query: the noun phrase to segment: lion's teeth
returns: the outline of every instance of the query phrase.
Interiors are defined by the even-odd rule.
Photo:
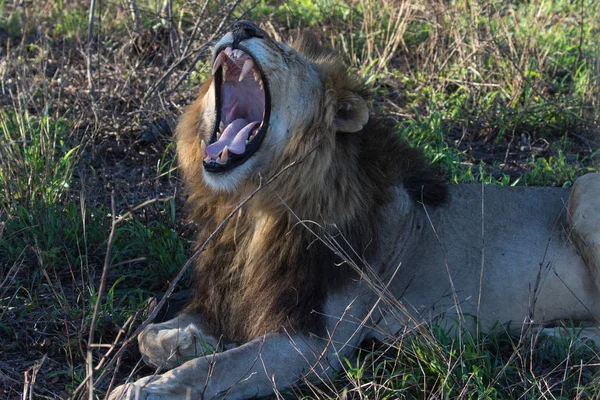
[[[261,91],[264,90],[264,84],[262,80],[259,81],[259,86]]]
[[[220,53],[219,53],[213,65],[212,71],[212,75],[216,74],[215,73],[221,65],[222,65],[226,58],[226,57],[222,52]]]
[[[244,63],[239,78],[240,83],[244,78],[254,67],[254,63],[251,59],[247,59]]]
[[[222,132],[223,132],[223,131],[225,127],[225,125],[223,121],[221,121],[219,125],[219,131]]]
[[[234,50],[233,53],[234,57],[239,58],[243,55],[243,51],[238,49]]]
[[[209,162],[211,161],[211,157],[210,156],[206,156],[203,161],[205,162]]]
[[[203,138],[201,141],[201,153],[203,158],[205,158],[207,157],[206,148],[206,144]]]
[[[260,75],[258,71],[254,70],[253,72],[254,80],[258,82],[262,79],[261,78]]]
[[[232,56],[232,48],[230,47],[226,47],[224,51],[225,54],[230,57]]]
[[[226,163],[228,160],[228,148],[229,147],[225,146],[221,153],[220,158],[220,159],[222,163]]]
[[[222,72],[223,70],[222,78],[224,82],[226,80],[226,78],[228,67],[226,63],[225,62],[222,66]]]

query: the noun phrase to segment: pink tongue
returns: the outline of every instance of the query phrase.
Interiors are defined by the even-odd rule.
[[[235,154],[243,154],[246,148],[246,141],[254,126],[260,122],[258,121],[249,122],[242,118],[239,118],[230,123],[225,129],[220,138],[215,142],[206,147],[207,155],[215,159],[227,145],[229,151]]]

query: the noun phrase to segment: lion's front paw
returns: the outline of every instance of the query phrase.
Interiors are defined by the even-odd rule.
[[[126,384],[119,386],[112,391],[107,399],[111,400],[161,400],[171,398],[158,392],[154,391],[150,384],[154,380],[159,377],[149,376],[141,379],[135,382]]]
[[[205,340],[200,330],[195,325],[191,324],[182,328],[167,328],[163,327],[159,324],[151,324],[141,333],[138,339],[140,351],[143,355],[144,361],[154,366],[161,367],[172,368],[180,364],[187,359],[207,354],[212,354],[215,350],[215,344]]]

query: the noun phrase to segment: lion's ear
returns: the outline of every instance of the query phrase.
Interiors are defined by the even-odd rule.
[[[367,103],[365,99],[357,94],[349,91],[343,91],[339,96],[338,101],[338,105],[335,117],[335,123],[338,131],[351,133],[360,131],[369,120],[369,112]]]

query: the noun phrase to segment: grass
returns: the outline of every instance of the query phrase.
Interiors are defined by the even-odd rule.
[[[577,177],[600,166],[598,50],[600,46],[600,7],[597,0],[468,1],[423,1],[411,3],[364,0],[335,0],[268,2],[173,1],[171,22],[162,10],[163,1],[138,2],[138,27],[125,3],[109,0],[99,5],[92,44],[93,99],[88,90],[86,56],[89,2],[0,2],[0,332],[0,345],[5,356],[0,361],[0,397],[13,398],[27,395],[57,398],[74,394],[86,377],[86,341],[92,328],[95,342],[106,346],[92,349],[93,366],[101,364],[109,345],[130,335],[147,314],[147,298],[165,290],[189,255],[193,229],[185,221],[171,135],[174,122],[210,69],[205,61],[209,43],[240,16],[257,21],[272,35],[287,40],[306,30],[336,49],[373,90],[373,109],[394,118],[398,133],[425,152],[452,182],[483,182],[501,185],[544,185],[569,187]],[[432,327],[388,344],[365,347],[358,358],[348,361],[333,393],[314,385],[290,391],[288,396],[311,398],[598,398],[597,356],[590,347],[572,347],[571,338],[524,341],[501,332],[473,338]],[[140,358],[133,345],[120,355],[119,382]],[[105,292],[99,293],[105,255],[110,250]],[[96,395],[101,396],[109,382],[96,381]],[[110,243],[112,219],[123,215]],[[100,297],[97,323],[92,324],[92,313]]]
[[[514,337],[500,333],[475,339],[463,332],[463,342],[456,342],[456,332],[445,332],[439,328],[424,336],[413,337],[403,341],[402,345],[384,349],[385,353],[371,352],[367,353],[369,357],[380,357],[376,368],[365,372],[363,365],[373,365],[367,361],[362,364],[360,374],[367,375],[357,379],[356,368],[350,372],[357,383],[368,382],[372,393],[378,398],[420,398],[425,390],[428,398],[511,399],[520,398],[536,399],[543,398],[591,398],[598,394],[598,388],[589,384],[593,379],[594,371],[592,367],[565,373],[565,369],[546,370],[549,365],[559,365],[567,360],[589,363],[594,362],[596,355],[592,350],[577,349],[566,355],[562,349],[569,349],[569,343],[549,343],[551,339],[539,339],[535,346],[554,350],[548,353],[529,352],[526,346],[518,350],[519,343]]]

